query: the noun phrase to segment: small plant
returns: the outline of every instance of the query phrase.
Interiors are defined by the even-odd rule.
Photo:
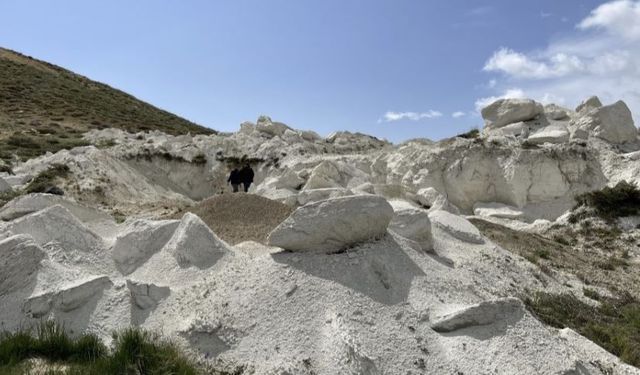
[[[29,183],[25,189],[26,193],[40,193],[45,191],[49,187],[54,184],[55,180],[59,178],[64,178],[68,176],[70,172],[70,170],[68,166],[61,164],[52,164],[48,169],[40,173]]]
[[[603,300],[603,296],[601,296],[598,292],[593,289],[587,288],[583,288],[583,295],[593,300],[599,301]]]
[[[192,158],[192,163],[199,164],[206,164],[207,162],[206,154],[205,156],[203,153],[199,153]]]
[[[479,129],[475,128],[473,128],[467,132],[456,135],[456,137],[468,139],[472,139],[479,138],[480,134],[480,133]]]
[[[104,149],[113,147],[117,145],[117,142],[113,139],[105,139],[107,140],[102,140],[96,143],[95,146],[100,149]]]

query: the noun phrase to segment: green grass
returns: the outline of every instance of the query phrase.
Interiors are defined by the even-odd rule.
[[[76,338],[70,337],[61,326],[51,322],[44,322],[37,328],[35,333],[31,330],[22,330],[15,333],[0,334],[0,374],[19,374],[29,367],[28,359],[39,358],[49,363],[64,364],[67,370],[50,370],[48,374],[87,375],[119,374],[178,375],[194,375],[202,373],[192,360],[184,355],[175,344],[153,333],[136,328],[130,328],[114,334],[114,341],[110,351],[97,336],[90,334],[83,334]],[[211,372],[225,375],[224,371],[211,369]]]
[[[8,50],[0,48],[0,158],[10,162],[14,154],[23,160],[44,154],[48,151],[55,152],[59,150],[87,144],[82,138],[82,134],[88,130],[112,127],[122,129],[133,133],[144,131],[158,130],[175,135],[190,133],[195,134],[212,134],[216,132],[201,126],[141,101],[121,91],[48,63]]]
[[[40,173],[29,183],[25,189],[25,193],[40,193],[45,191],[47,187],[54,185],[57,179],[66,177],[69,175],[70,171],[68,166],[61,164],[52,164],[48,169]]]
[[[572,329],[591,340],[629,364],[640,367],[640,302],[628,294],[615,298],[610,298],[598,296],[601,302],[598,307],[582,302],[574,296],[569,294],[556,295],[542,292],[524,300],[528,307],[541,321],[558,328],[568,327]]]
[[[621,217],[636,215],[640,213],[640,191],[634,183],[630,183],[626,181],[622,181],[613,187],[606,187],[601,190],[581,194],[575,197],[577,203],[576,208],[583,206],[590,209],[595,215],[609,222]],[[575,222],[584,217],[571,219],[570,221]]]

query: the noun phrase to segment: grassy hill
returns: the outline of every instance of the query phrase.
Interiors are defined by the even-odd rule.
[[[23,160],[40,155],[48,151],[56,152],[61,149],[85,144],[81,135],[88,130],[112,127],[134,132],[153,130],[158,130],[171,134],[210,134],[216,132],[141,101],[126,93],[54,65],[0,47],[0,159],[8,162],[16,155]]]

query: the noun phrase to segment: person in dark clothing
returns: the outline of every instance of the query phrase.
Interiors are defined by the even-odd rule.
[[[236,166],[230,173],[229,177],[228,178],[227,183],[231,183],[233,190],[234,193],[239,191],[239,186],[242,181],[241,177],[241,173]]]
[[[253,181],[254,176],[254,172],[248,163],[239,172],[240,176],[240,180],[242,183],[244,188],[244,192],[248,192],[249,188]]]

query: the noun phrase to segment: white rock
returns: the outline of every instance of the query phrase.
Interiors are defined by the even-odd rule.
[[[515,207],[495,202],[483,203],[485,202],[480,202],[474,205],[474,214],[478,216],[488,217],[505,218],[503,219],[519,220],[524,219],[526,215],[523,211]]]
[[[432,225],[448,233],[452,236],[460,240],[472,243],[479,244],[484,243],[484,240],[478,229],[469,222],[469,221],[462,217],[442,210],[438,210],[429,213],[429,217],[431,221]]]
[[[339,198],[335,198],[308,204],[298,208],[283,222],[269,234],[268,245],[282,247],[287,250],[305,252],[336,252],[355,244],[382,237],[386,232],[389,223],[393,216],[393,208],[385,199],[377,196],[350,196]]]
[[[71,212],[77,218],[84,223],[102,220],[113,221],[112,217],[106,213],[99,210],[83,206],[71,200],[67,197],[49,194],[35,193],[19,197],[9,202],[0,209],[0,220],[11,220],[57,205],[61,205]]]
[[[428,211],[416,207],[405,201],[391,200],[390,203],[394,211],[394,215],[389,225],[388,229],[406,238],[416,242],[420,245],[423,250],[427,251],[433,249],[433,242],[431,230],[431,223],[429,218]]]
[[[169,296],[171,292],[170,287],[157,285],[152,283],[146,283],[133,280],[127,280],[127,286],[131,294],[132,299],[136,305],[141,309],[146,309],[155,308],[159,302]]]
[[[167,220],[155,221],[143,219],[139,219],[128,223],[122,233],[116,238],[112,252],[112,256],[118,267],[121,272],[126,275],[132,272],[153,255],[162,249],[172,236],[180,223],[178,220]]]
[[[286,130],[292,130],[284,124],[277,122],[273,122],[270,117],[266,116],[260,116],[256,124],[256,130],[263,133],[273,136],[282,136]]]
[[[54,241],[59,243],[65,250],[77,250],[86,252],[103,247],[103,243],[101,238],[90,230],[74,216],[71,212],[61,205],[56,205],[45,209],[22,217],[8,223],[5,229],[17,234],[28,234],[32,236],[38,244],[42,245]]]
[[[544,112],[547,118],[551,119],[552,120],[564,120],[569,118],[569,110],[566,109],[554,104],[549,104],[544,106]]]
[[[340,184],[341,176],[340,171],[335,163],[325,160],[316,166],[312,171],[303,189],[306,190],[328,188],[342,187]]]
[[[566,126],[558,124],[552,124],[554,125],[549,125],[529,135],[527,142],[534,144],[552,143],[555,144],[560,143],[564,143],[568,141],[570,136]]]
[[[12,188],[10,184],[6,182],[4,178],[0,177],[0,193],[3,193],[8,192],[12,190]]]
[[[597,96],[591,96],[585,100],[579,105],[576,107],[575,111],[577,112],[581,112],[584,110],[588,111],[589,110],[598,108],[602,107],[602,103],[601,102]]]
[[[416,200],[423,206],[431,211],[442,210],[450,212],[454,214],[458,214],[459,210],[456,206],[450,203],[445,196],[432,187],[428,187],[419,190],[415,195]]]
[[[440,317],[436,318],[431,324],[431,328],[438,332],[449,332],[469,327],[487,325],[506,320],[510,317],[524,314],[524,307],[521,301],[516,298],[507,298],[489,301],[463,308]]]
[[[309,203],[314,202],[320,201],[332,198],[335,198],[353,195],[353,193],[351,190],[344,188],[322,188],[320,189],[316,189],[304,190],[300,192],[297,196],[297,203],[300,205],[305,205]]]
[[[163,250],[173,255],[182,267],[195,266],[202,269],[210,267],[226,254],[231,252],[229,245],[216,236],[211,230],[198,216],[191,213],[186,213],[171,238],[164,247]]]
[[[520,122],[510,124],[497,129],[490,129],[490,134],[508,136],[520,136],[528,133],[529,129],[525,122]]]
[[[19,175],[11,175],[2,177],[10,186],[15,187],[22,186],[26,184],[32,180],[33,176],[29,174],[23,174]]]
[[[28,284],[35,278],[40,262],[45,256],[43,251],[29,235],[19,234],[7,238],[0,241],[0,295],[8,294]]]
[[[494,129],[502,127],[506,125],[518,122],[531,120],[543,112],[543,108],[541,104],[529,99],[500,99],[481,110],[482,116],[485,121],[485,127]]]
[[[69,312],[80,308],[95,296],[113,284],[107,276],[95,276],[70,284],[61,286],[57,291],[32,296],[27,299],[22,307],[24,313],[34,318],[38,318],[44,316],[52,310],[64,312]]]
[[[590,111],[588,117],[594,120],[589,122],[593,127],[592,129],[595,136],[613,143],[617,143],[632,142],[637,140],[638,133],[638,129],[635,127],[631,112],[627,106],[622,100],[616,103],[598,108]]]

